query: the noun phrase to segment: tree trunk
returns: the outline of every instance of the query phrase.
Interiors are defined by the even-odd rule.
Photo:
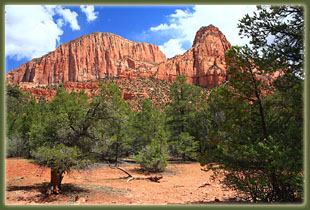
[[[128,171],[120,167],[115,167],[118,169],[122,171],[128,175],[126,178],[128,178],[127,181],[128,182],[132,180],[148,180],[154,182],[158,182],[159,184],[159,180],[163,178],[163,176],[162,175],[154,176],[137,176],[139,177],[131,175]]]
[[[255,78],[254,73],[251,67],[249,67],[249,68],[251,75],[252,81],[254,85],[254,89],[255,95],[257,99],[259,107],[260,114],[262,126],[264,137],[266,140],[268,136],[267,134],[267,131],[265,119],[264,109],[262,105],[262,102],[260,96],[259,87],[257,85],[256,76]],[[252,64],[247,60],[250,65]]]
[[[119,140],[117,140],[116,145],[116,150],[115,163],[119,162],[118,161],[119,153]]]
[[[184,152],[182,155],[182,161],[186,162],[184,161],[186,161],[186,156]]]
[[[63,174],[65,173],[51,169],[51,173],[50,190],[49,189],[50,194],[59,194],[59,193],[61,189],[61,183],[63,178]]]

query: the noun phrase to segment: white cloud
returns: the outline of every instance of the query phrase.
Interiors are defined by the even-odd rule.
[[[200,27],[205,26],[212,24],[220,29],[224,34],[229,42],[233,45],[243,45],[249,42],[247,39],[241,39],[238,34],[239,31],[237,27],[238,21],[247,13],[251,13],[256,10],[256,6],[234,5],[198,5],[193,7],[193,11],[186,10],[182,10],[178,9],[172,14],[168,18],[168,23],[161,23],[160,25],[156,26],[150,28],[150,31],[155,31],[167,34],[168,29],[171,35],[171,39],[164,43],[161,48],[165,54],[169,57],[173,57],[173,55],[182,53],[184,49],[183,43],[193,42],[196,33]],[[180,40],[176,43],[177,45],[175,47],[171,44],[176,41],[169,41],[171,40]],[[168,44],[171,47],[167,48]]]
[[[56,43],[60,38],[63,33],[62,29],[54,22],[51,14],[44,7],[40,6],[30,6],[6,6],[5,9],[6,13],[5,18],[5,50],[6,56],[14,57],[18,60],[25,58],[31,58],[41,56],[46,53],[55,49]]]
[[[151,27],[150,30],[153,31],[158,31],[172,29],[176,29],[179,27],[175,24],[171,24],[169,25],[165,24],[161,24],[155,27]]]
[[[65,23],[69,23],[72,30],[80,30],[80,26],[78,24],[77,18],[78,14],[75,12],[68,9],[64,9],[60,6],[57,6],[56,8],[56,12],[62,16],[64,20]]]
[[[175,18],[183,18],[191,16],[191,13],[187,10],[184,11],[184,10],[177,9],[174,14],[171,14],[170,17]]]
[[[64,25],[64,20],[59,18],[58,20],[57,18],[57,24],[60,28],[61,27]]]
[[[77,19],[78,14],[75,12],[68,9],[65,9],[61,6],[47,5],[49,6],[33,5],[7,5],[5,8],[5,55],[18,60],[25,58],[30,59],[35,57],[39,57],[51,51],[55,50],[58,42],[60,42],[60,37],[63,33],[62,27],[68,23],[72,30],[80,30]],[[56,16],[57,20],[52,19]]]
[[[86,17],[87,17],[87,21],[90,22],[94,20],[98,17],[98,12],[95,12],[94,10],[94,6],[86,5],[81,5],[80,7],[82,12],[85,13]]]
[[[186,50],[182,48],[182,44],[183,40],[181,39],[171,39],[169,40],[163,44],[164,45],[159,46],[160,50],[165,53],[168,58],[175,56],[177,54],[183,54]]]

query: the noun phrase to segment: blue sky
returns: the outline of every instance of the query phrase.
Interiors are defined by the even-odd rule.
[[[238,34],[237,23],[245,14],[252,14],[256,6],[238,5],[192,5],[182,6],[178,5],[172,6],[133,6],[83,5],[69,6],[51,5],[47,6],[41,5],[7,5],[5,8],[5,42],[6,64],[6,72],[17,67],[26,62],[36,57],[40,57],[47,53],[56,49],[60,44],[68,42],[83,35],[98,31],[114,33],[132,41],[145,42],[158,45],[167,57],[172,57],[177,54],[182,54],[191,47],[195,34],[200,27],[212,24],[219,28],[225,35],[232,45],[243,45],[247,43],[248,39],[241,39]]]

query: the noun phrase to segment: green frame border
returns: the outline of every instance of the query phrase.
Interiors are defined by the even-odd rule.
[[[309,113],[308,109],[309,99],[308,95],[309,91],[309,59],[309,51],[310,47],[309,32],[310,26],[309,22],[310,18],[310,2],[306,0],[263,0],[259,1],[255,0],[251,1],[247,0],[185,0],[132,0],[91,0],[87,1],[79,0],[55,0],[51,1],[45,0],[2,0],[0,3],[0,32],[1,36],[0,43],[0,54],[1,58],[0,67],[1,72],[0,75],[0,111],[1,115],[0,120],[0,148],[2,148],[2,155],[0,159],[1,176],[0,185],[0,208],[3,209],[36,208],[72,208],[76,207],[81,208],[114,208],[118,209],[125,208],[147,208],[151,209],[164,208],[176,209],[183,208],[187,208],[191,209],[198,208],[214,208],[219,209],[242,208],[256,208],[271,209],[275,208],[286,209],[296,208],[301,209],[309,209],[309,182],[306,181],[309,179],[309,168],[306,163],[309,157],[309,144],[308,146],[309,131],[308,127]],[[305,75],[304,98],[304,115],[305,119],[304,126],[304,137],[305,151],[304,155],[305,179],[305,200],[303,204],[295,205],[288,204],[260,205],[236,205],[232,204],[224,205],[213,205],[191,206],[184,205],[180,206],[94,206],[66,206],[62,205],[44,206],[22,206],[12,205],[6,206],[5,203],[5,146],[5,116],[6,112],[5,99],[5,38],[4,34],[5,30],[5,6],[10,4],[13,5],[23,4],[21,5],[34,4],[73,5],[87,4],[90,5],[195,5],[210,4],[221,5],[226,4],[231,5],[235,4],[244,5],[251,5],[264,4],[268,5],[272,4],[277,5],[285,4],[300,5],[304,6],[305,10],[305,23],[306,32],[304,41],[306,46],[305,59]]]

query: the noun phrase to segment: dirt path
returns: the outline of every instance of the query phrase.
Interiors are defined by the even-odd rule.
[[[238,200],[235,192],[224,189],[219,180],[211,181],[210,177],[213,172],[205,172],[201,170],[201,166],[197,163],[181,164],[169,164],[166,171],[162,173],[163,177],[159,183],[143,180],[133,180],[127,183],[125,179],[120,179],[126,175],[119,170],[109,168],[105,165],[92,170],[76,171],[65,175],[63,182],[62,193],[58,195],[45,196],[44,191],[50,179],[50,169],[37,166],[28,160],[22,159],[6,159],[6,204],[19,204],[23,205],[30,204],[59,204],[64,205],[71,204],[90,205],[94,204],[107,205],[142,205],[188,204],[207,203],[217,203],[234,201]],[[121,166],[135,175],[142,175],[138,165],[126,165]],[[205,182],[210,184],[203,187],[198,187]]]

